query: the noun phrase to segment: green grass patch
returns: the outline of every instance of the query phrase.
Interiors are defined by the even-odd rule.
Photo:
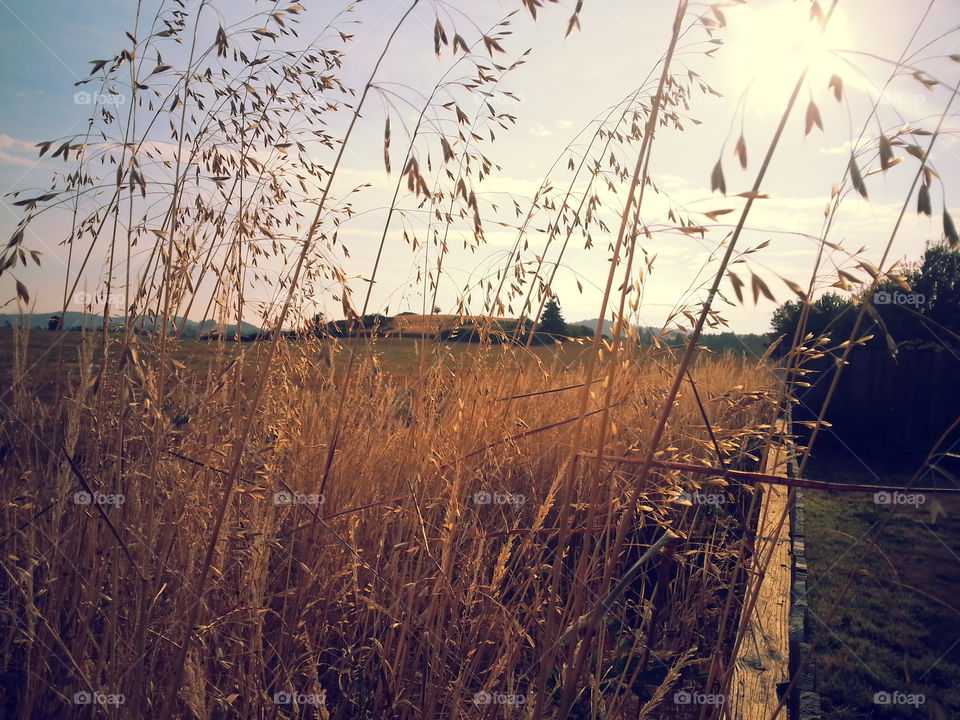
[[[817,688],[823,699],[823,718],[837,720],[930,717],[932,700],[940,703],[949,713],[960,711],[960,553],[960,503],[954,497],[936,496],[947,514],[932,518],[933,497],[927,496],[923,505],[897,505],[875,544],[864,553],[867,541],[892,507],[875,503],[872,494],[811,492],[806,495],[806,533],[809,568],[810,622],[813,635],[820,635],[815,652]],[[848,460],[831,458],[809,465],[807,475],[813,479],[876,484],[908,484],[910,475],[885,473],[879,481],[867,469]],[[924,704],[876,704],[873,697],[879,692],[924,695]],[[850,587],[837,608],[842,591],[849,581]]]

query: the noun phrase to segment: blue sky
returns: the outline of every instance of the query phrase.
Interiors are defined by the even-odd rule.
[[[501,64],[532,47],[525,65],[509,74],[504,86],[519,99],[504,108],[519,119],[516,126],[482,149],[501,168],[477,188],[482,203],[530,197],[558,157],[592,118],[631,91],[650,72],[666,45],[674,3],[586,0],[581,17],[582,30],[563,38],[573,2],[548,3],[535,23],[517,0],[480,3],[461,1],[441,5],[423,1],[402,29],[378,76],[411,100],[430,89],[451,62],[449,50],[437,59],[431,46],[435,7],[447,25],[476,38],[469,19],[484,28],[515,9]],[[749,257],[748,267],[766,280],[780,302],[793,296],[776,275],[807,285],[817,244],[795,233],[818,234],[832,185],[840,181],[870,106],[871,83],[882,83],[892,66],[872,55],[895,59],[906,46],[928,5],[900,0],[840,0],[835,32],[824,41],[840,55],[817,51],[809,89],[804,89],[762,189],[772,197],[756,204],[740,248],[771,240],[768,248]],[[685,46],[678,58],[724,95],[691,102],[690,114],[704,123],[684,122],[685,132],[659,130],[651,161],[652,180],[693,212],[741,207],[741,202],[710,192],[709,174],[721,151],[729,194],[749,189],[797,70],[793,52],[812,52],[805,38],[807,0],[757,0],[722,10],[728,26],[715,33],[726,42],[710,59]],[[84,132],[90,106],[74,102],[74,82],[89,73],[89,60],[110,58],[127,43],[122,32],[132,26],[136,3],[105,0],[27,2],[0,0],[0,83],[6,101],[0,110],[0,189],[48,188],[51,172],[65,167],[58,160],[37,162],[35,143]],[[932,130],[960,75],[960,65],[946,56],[960,52],[960,6],[951,0],[934,2],[913,43],[915,65],[942,82],[929,90],[908,75],[895,80],[868,137],[908,122]],[[346,153],[340,190],[363,181],[373,185],[353,200],[365,212],[340,229],[351,255],[339,259],[348,277],[369,274],[385,205],[397,176],[385,174],[382,157],[384,103],[371,102]],[[641,245],[656,260],[635,319],[657,326],[679,305],[696,303],[715,267],[709,260],[730,228],[718,226],[702,238],[661,231]],[[869,202],[853,196],[845,200],[830,240],[852,251],[866,245],[865,259],[877,264],[917,165],[909,157],[886,174],[868,176]],[[960,219],[957,102],[931,159],[944,182],[944,193],[934,184],[932,220],[909,212],[892,249],[891,259],[917,259],[927,241],[939,239],[942,202]],[[605,237],[587,251],[579,240],[558,272],[555,287],[568,320],[595,317],[608,267]],[[346,84],[362,85],[389,33],[409,3],[368,0],[358,10],[341,77]],[[37,221],[25,245],[43,251],[43,268],[17,271],[42,313],[57,307],[63,282],[65,218],[52,214]],[[423,302],[414,260],[396,224],[390,234],[371,309],[419,310]],[[437,302],[448,311],[464,286],[498,265],[515,233],[489,225],[486,247],[466,252],[453,241]],[[735,330],[765,332],[775,303],[748,299],[744,307],[719,307]],[[301,37],[317,33],[340,2],[304,2]],[[666,204],[649,192],[642,219],[652,225],[666,225]],[[742,124],[751,159],[747,172],[741,171],[731,153]],[[6,198],[0,216],[0,232],[11,234],[23,213]],[[819,107],[824,127],[804,136],[804,111],[811,98]],[[833,253],[821,284],[833,283],[835,265],[863,276],[842,253]],[[391,112],[396,144],[413,112],[399,103]],[[825,82],[833,71],[844,77],[845,101],[837,104]],[[102,254],[95,247],[91,270],[81,286],[92,289],[101,277]],[[227,23],[245,7],[264,8],[266,3],[219,3]],[[315,307],[337,316],[339,306],[328,293],[317,292]],[[11,276],[0,277],[2,302],[15,296]],[[702,28],[689,32],[689,41],[708,40]],[[176,65],[179,50],[172,49],[163,61]],[[737,110],[746,88],[752,85],[741,116]],[[531,255],[544,236],[531,233]],[[729,213],[718,222],[732,224],[738,213]],[[362,293],[366,284],[354,280],[354,294]],[[213,24],[201,44],[212,42]]]

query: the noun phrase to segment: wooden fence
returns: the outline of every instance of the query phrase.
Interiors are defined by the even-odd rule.
[[[834,426],[821,437],[829,446],[832,437],[856,452],[888,454],[894,453],[909,457],[925,454],[960,415],[960,353],[947,350],[903,350],[894,358],[883,348],[856,348],[849,356],[849,366],[843,369],[836,393],[824,419]],[[794,411],[794,421],[814,420],[825,400],[827,392],[836,371],[836,361],[831,357],[824,357],[806,366],[819,371],[804,378],[814,385],[810,388],[799,388],[795,394],[801,403]],[[953,432],[942,449],[946,450],[960,442],[960,432]]]

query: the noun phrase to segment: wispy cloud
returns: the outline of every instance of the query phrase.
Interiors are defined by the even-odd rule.
[[[33,143],[8,136],[4,134],[0,134],[0,150],[19,150],[28,152],[32,152],[36,149]]]
[[[24,167],[33,167],[37,161],[11,154],[4,151],[0,150],[0,164],[12,165]]]
[[[4,164],[25,167],[33,167],[37,161],[37,150],[34,143],[12,137],[5,134],[0,134],[0,164]],[[29,156],[22,156],[26,154]]]

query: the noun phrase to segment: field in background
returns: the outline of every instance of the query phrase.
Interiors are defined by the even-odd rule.
[[[405,374],[438,362],[455,364],[482,357],[493,363],[505,348],[491,350],[478,344],[454,342],[436,342],[430,339],[385,337],[371,340],[363,338],[335,338],[318,342],[314,340],[302,345],[322,367],[330,361],[337,370],[344,370],[347,354],[342,350],[353,350],[359,358],[374,360],[380,371],[395,374]],[[60,361],[69,373],[78,369],[78,353],[84,334],[77,332],[59,333],[32,329],[26,336],[26,352],[23,356],[27,368],[42,375],[55,372]],[[225,358],[231,360],[242,354],[250,359],[249,372],[257,367],[257,359],[264,355],[266,347],[264,343],[219,342],[183,339],[171,355],[174,359],[196,371],[202,371]],[[536,361],[555,361],[565,366],[580,361],[588,347],[574,341],[534,347],[519,352]],[[16,330],[0,327],[0,373],[9,374],[13,369]],[[149,347],[150,339],[141,339],[140,343]],[[110,342],[116,343],[121,339],[115,335]]]

